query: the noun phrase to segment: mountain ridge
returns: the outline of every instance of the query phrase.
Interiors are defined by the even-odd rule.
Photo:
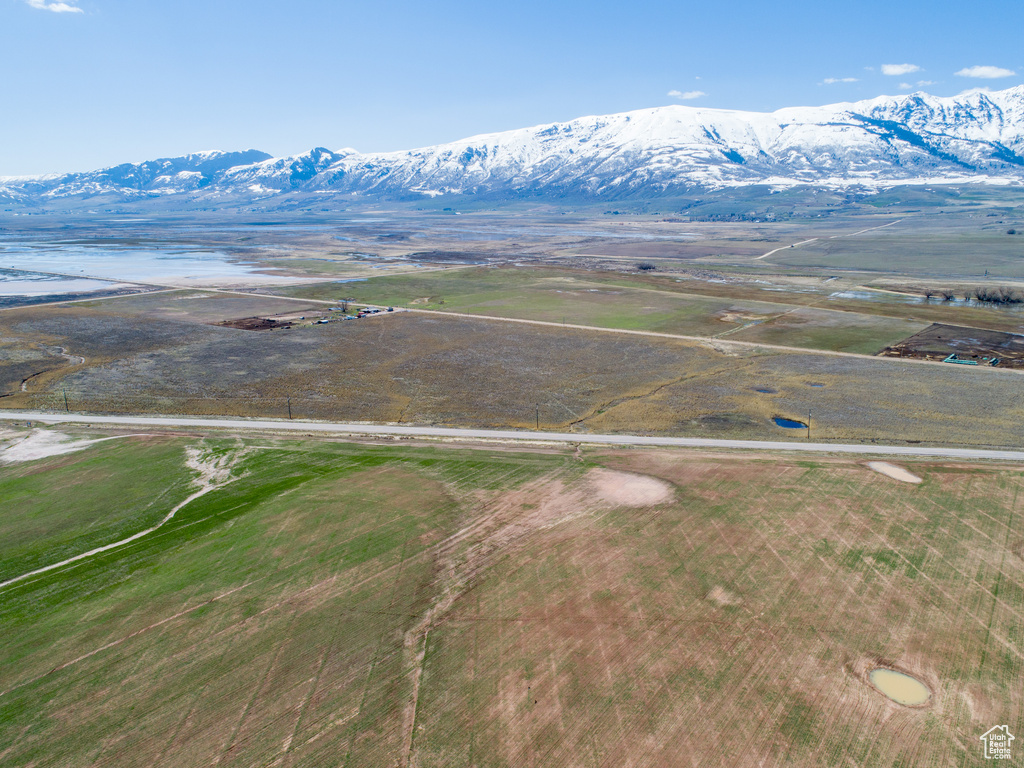
[[[321,198],[326,194],[356,199],[420,199],[441,196],[579,196],[600,199],[643,198],[699,189],[714,190],[747,185],[859,187],[966,180],[1016,185],[1024,181],[1024,85],[1002,91],[972,91],[953,97],[935,97],[923,92],[815,107],[788,107],[769,113],[670,105],[479,135],[437,145],[386,153],[360,153],[350,148],[330,150],[320,146],[300,155],[278,158],[256,150],[199,153],[79,173],[0,179],[0,201],[11,205],[175,198],[212,206],[298,194]]]

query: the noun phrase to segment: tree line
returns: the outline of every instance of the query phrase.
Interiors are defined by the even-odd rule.
[[[992,287],[979,287],[963,291],[958,293],[951,289],[926,289],[922,292],[927,301],[936,298],[945,301],[953,301],[961,296],[966,300],[972,300],[980,302],[1006,305],[1024,303],[1024,293],[1017,289],[1005,286],[996,286]]]

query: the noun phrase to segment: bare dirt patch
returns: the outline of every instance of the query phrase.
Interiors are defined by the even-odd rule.
[[[254,317],[219,322],[217,325],[243,330],[270,330],[279,328],[286,329],[293,327],[290,322],[282,320],[276,320],[272,318]]]
[[[724,607],[729,606],[737,606],[743,603],[742,598],[719,585],[717,585],[710,590],[706,596],[706,599],[719,605]]]
[[[920,484],[922,479],[903,468],[884,461],[867,462],[867,466],[874,471],[882,474],[899,481],[915,484]]]
[[[192,481],[200,490],[211,490],[226,484],[237,478],[232,476],[232,471],[236,464],[248,454],[249,450],[239,447],[235,450],[220,454],[210,451],[203,443],[198,446],[190,446],[186,448],[186,465],[199,476]]]
[[[0,463],[10,464],[37,460],[79,451],[97,443],[127,437],[141,437],[150,435],[139,434],[123,435],[88,440],[75,440],[66,434],[49,430],[37,429],[27,434],[10,431],[0,431]]]
[[[600,500],[615,506],[640,507],[657,505],[671,500],[674,491],[670,484],[652,477],[602,468],[598,468],[590,471],[586,477],[590,487]]]

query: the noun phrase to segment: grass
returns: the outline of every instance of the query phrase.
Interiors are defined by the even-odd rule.
[[[908,337],[928,326],[918,321],[897,319],[809,308],[799,308],[770,318],[763,322],[752,325],[728,336],[731,340],[752,341],[817,349],[823,349],[872,355],[889,345]]]
[[[567,765],[586,760],[741,764],[762,761],[813,766],[848,756],[861,762],[982,765],[970,747],[989,722],[1020,723],[1022,704],[1021,560],[1006,548],[1021,536],[1013,509],[1022,481],[1014,467],[913,464],[922,486],[903,485],[848,461],[727,458],[668,451],[605,451],[575,459],[570,453],[367,445],[253,438],[234,482],[197,500],[157,534],[57,572],[6,588],[0,606],[0,754],[11,765],[345,764],[502,765]],[[57,486],[77,472],[94,508],[115,506],[123,494],[116,478],[165,473],[164,460],[194,438],[168,438],[143,455],[98,446],[54,460],[0,469],[0,483],[32,474]],[[594,465],[622,469],[672,482],[677,499],[650,509],[602,508],[592,495],[544,525],[537,524]],[[857,675],[879,658],[917,675],[935,690],[935,706],[910,711],[888,704]],[[36,543],[41,548],[64,541],[57,510]],[[236,440],[206,439],[208,449],[238,450]],[[707,598],[717,585],[734,596],[728,606]],[[14,511],[40,511],[32,499],[18,498]],[[987,707],[983,723],[963,701]]]
[[[1021,242],[1019,237],[1007,235],[1005,226],[956,227],[944,232],[926,231],[899,233],[898,226],[856,238],[817,241],[798,248],[781,251],[769,258],[781,266],[862,271],[870,273],[907,275],[921,277],[982,279],[986,277],[1016,279],[1024,278],[1024,267],[1020,259]]]
[[[278,289],[280,293],[296,297],[330,300],[353,298],[356,302],[612,328],[698,336],[720,336],[791,346],[872,354],[936,321],[1013,331],[1024,329],[1021,312],[1014,309],[930,304],[880,292],[845,295],[829,283],[812,284],[798,291],[796,286],[769,286],[770,290],[750,279],[728,282],[709,282],[648,275],[626,275],[615,272],[506,267],[462,269],[425,274],[371,278],[361,283],[325,284]]]
[[[142,438],[128,438],[97,445],[82,459],[61,456],[25,465],[13,465],[0,475],[0,497],[5,500],[0,515],[0,581],[122,538],[155,524],[190,491],[191,475],[184,466],[182,441]]]

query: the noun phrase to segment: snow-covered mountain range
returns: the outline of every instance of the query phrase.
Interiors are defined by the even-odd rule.
[[[294,157],[274,158],[258,151],[202,153],[85,173],[0,179],[0,205],[174,197],[206,205],[301,194],[412,199],[425,196],[456,195],[637,198],[753,184],[788,185],[871,186],[969,180],[1008,183],[1024,182],[1024,86],[997,92],[974,92],[954,97],[936,97],[922,93],[817,107],[788,108],[769,113],[668,106],[471,137],[455,142],[401,152],[363,154],[351,149],[332,151],[321,148]]]

